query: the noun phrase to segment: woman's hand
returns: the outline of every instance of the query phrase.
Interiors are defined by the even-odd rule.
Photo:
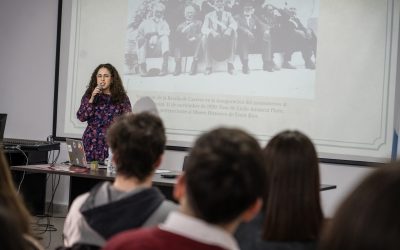
[[[96,95],[100,94],[102,91],[101,87],[99,86],[97,86],[93,91],[91,95],[91,98],[89,99],[89,103],[93,103],[94,100]]]

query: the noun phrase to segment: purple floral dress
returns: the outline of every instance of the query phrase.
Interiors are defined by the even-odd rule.
[[[77,118],[83,122],[87,121],[88,124],[83,134],[83,141],[86,157],[88,162],[95,161],[104,161],[108,156],[108,147],[105,138],[107,129],[116,117],[124,113],[131,112],[132,110],[128,96],[120,103],[114,104],[111,101],[111,95],[99,94],[96,104],[90,103],[89,102],[90,97],[83,96],[79,110],[77,112]]]

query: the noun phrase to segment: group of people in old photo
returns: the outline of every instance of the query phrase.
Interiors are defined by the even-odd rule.
[[[309,69],[315,69],[317,38],[313,29],[308,27],[316,27],[317,18],[309,18],[306,23],[297,16],[297,9],[293,6],[286,4],[279,8],[265,0],[206,0],[202,1],[186,0],[144,0],[133,12],[133,19],[129,24],[128,44],[126,54],[126,65],[130,73],[145,76],[164,76],[171,73],[176,76],[186,72],[195,76],[199,71],[199,63],[204,63],[205,67],[204,74],[208,75],[213,73],[213,62],[226,62],[226,71],[230,74],[235,74],[235,60],[239,57],[242,73],[250,74],[249,60],[260,60],[255,65],[259,65],[258,69],[270,72],[277,71],[281,68],[296,69],[296,66],[291,63],[293,53],[300,52],[305,63],[299,67]],[[161,58],[159,66],[150,68],[147,63],[148,58]],[[190,66],[183,62],[183,58],[192,58]],[[273,55],[281,54],[281,59],[279,65]],[[173,57],[176,64],[170,66]],[[249,53],[257,55],[249,57]]]

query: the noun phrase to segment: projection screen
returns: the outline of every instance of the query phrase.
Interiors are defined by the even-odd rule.
[[[77,120],[76,115],[82,96],[97,65],[108,62],[115,66],[123,78],[124,84],[133,107],[146,97],[154,105],[165,124],[169,146],[190,147],[197,136],[203,132],[218,126],[240,127],[251,133],[264,145],[277,132],[287,129],[297,129],[309,135],[315,144],[320,158],[372,162],[383,162],[389,160],[392,153],[399,22],[399,0],[335,0],[264,0],[259,1],[211,0],[63,0],[62,5],[62,18],[60,34],[59,66],[56,111],[55,137],[81,137],[87,124]]]

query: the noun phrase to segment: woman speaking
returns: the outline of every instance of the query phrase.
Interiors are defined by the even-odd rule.
[[[123,86],[122,81],[115,67],[108,63],[106,64],[100,64],[93,72],[87,89],[81,100],[81,104],[77,113],[77,118],[83,122],[87,121],[88,124],[83,135],[83,141],[86,157],[88,162],[93,161],[103,162],[108,156],[108,147],[105,140],[106,130],[113,121],[115,117],[127,112],[131,112],[132,108],[129,99]]]

